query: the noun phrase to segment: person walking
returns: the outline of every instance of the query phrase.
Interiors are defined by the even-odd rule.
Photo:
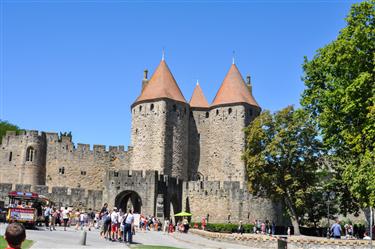
[[[133,213],[131,209],[130,208],[125,216],[123,221],[124,225],[124,234],[123,236],[124,242],[132,243],[132,231],[134,224],[134,217]]]
[[[111,216],[111,237],[112,241],[117,241],[118,239],[118,227],[119,215],[117,211],[118,211],[116,207],[114,207]]]
[[[69,219],[69,211],[67,207],[65,207],[65,208],[62,212],[62,216],[64,224],[64,231],[66,231],[67,226]]]
[[[331,228],[331,233],[332,233],[334,238],[336,239],[340,239],[341,237],[341,232],[342,232],[340,223],[338,219],[337,218],[336,223],[333,224]]]
[[[51,209],[48,205],[45,209],[44,214],[45,224],[47,231],[50,228],[49,225],[51,213]],[[50,229],[51,231],[53,230],[51,229]]]
[[[56,230],[55,226],[58,214],[58,213],[55,207],[52,208],[51,223],[51,230]]]
[[[244,227],[242,223],[242,221],[240,221],[237,229],[237,233],[240,233],[242,235],[244,232]]]

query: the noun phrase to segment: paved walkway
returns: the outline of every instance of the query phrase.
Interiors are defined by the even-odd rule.
[[[43,229],[33,230],[27,230],[27,239],[35,241],[31,249],[47,249],[56,248],[60,249],[65,248],[70,249],[75,248],[79,249],[83,248],[87,249],[96,248],[128,248],[125,244],[117,242],[113,242],[102,239],[99,238],[99,230],[87,231],[87,246],[79,246],[80,237],[82,232],[70,228],[66,231],[63,231],[63,228],[57,227],[57,231],[51,231]],[[156,245],[172,246],[173,247],[191,249],[205,248],[210,249],[222,249],[226,248],[241,249],[250,248],[243,245],[227,242],[223,242],[212,240],[193,234],[187,234],[175,233],[171,235],[165,234],[161,232],[146,231],[148,232],[139,232],[133,237],[135,244]],[[5,224],[0,224],[0,234],[2,235],[5,230]]]

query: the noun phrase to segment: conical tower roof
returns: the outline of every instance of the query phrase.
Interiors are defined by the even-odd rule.
[[[138,102],[162,98],[167,98],[178,101],[186,103],[186,101],[171,72],[165,61],[166,60],[162,60],[155,71],[151,78],[144,88],[140,96],[136,100],[133,105]]]
[[[194,88],[193,94],[190,100],[190,107],[205,107],[203,108],[209,107],[209,106],[208,102],[204,95],[202,90],[198,82],[197,83],[195,89]]]
[[[259,106],[249,89],[247,87],[236,65],[232,64],[219,89],[211,105],[212,106],[235,103],[247,103],[251,105],[259,107]]]

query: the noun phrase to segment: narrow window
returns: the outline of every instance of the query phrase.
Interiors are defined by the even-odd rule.
[[[220,114],[219,113],[219,110],[216,110],[216,115]]]
[[[253,110],[251,108],[249,112],[250,114],[251,117],[253,114]]]
[[[151,104],[150,109],[152,112],[154,108],[154,104]]]
[[[12,161],[12,152],[10,152],[9,155],[9,161]]]
[[[28,147],[26,153],[26,161],[33,161],[34,157],[34,155],[35,151],[33,147]]]
[[[177,107],[174,103],[173,107],[173,111],[177,112],[175,111],[177,111]]]
[[[206,112],[205,116],[207,117],[205,118],[209,118],[209,112]]]
[[[118,177],[119,176],[119,172],[114,172],[114,177]]]
[[[81,175],[86,175],[86,171],[81,171]]]
[[[232,108],[229,108],[228,111],[229,116],[232,112]]]
[[[142,109],[142,106],[139,106],[139,110],[141,113]]]
[[[65,172],[65,171],[64,167],[60,167],[59,170],[59,174],[63,175]]]

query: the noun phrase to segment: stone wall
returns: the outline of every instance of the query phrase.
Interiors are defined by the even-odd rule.
[[[193,181],[186,183],[183,197],[185,201],[184,205],[194,214],[193,221],[200,222],[202,218],[209,216],[209,222],[214,223],[236,223],[241,220],[245,223],[251,223],[257,219],[274,221],[278,225],[283,225],[288,224],[288,219],[282,215],[282,207],[279,203],[274,203],[267,199],[252,196],[247,190],[240,187],[240,182],[230,182],[210,181]]]
[[[189,166],[188,170],[189,180],[208,180],[210,172],[209,142],[210,138],[210,117],[209,108],[195,108],[191,110],[189,122]]]
[[[188,145],[189,133],[188,135],[189,127],[189,112],[190,112],[188,104],[169,100],[167,100],[167,118],[165,138],[165,162],[163,174],[182,179],[187,181],[188,155]]]
[[[38,133],[38,131],[23,131],[18,135],[14,132],[11,131],[6,133],[2,140],[0,152],[0,182],[13,182],[23,184],[31,184],[33,185],[45,183],[45,166],[46,168],[45,153],[46,149],[45,142],[45,137],[44,133]]]
[[[63,187],[65,186],[97,190],[103,190],[104,186],[104,181],[107,170],[124,170],[130,168],[130,160],[132,152],[132,147],[127,151],[124,150],[124,146],[109,146],[108,151],[104,145],[94,145],[92,150],[88,144],[77,144],[77,148],[73,143],[69,137],[61,137],[60,139],[56,133],[46,133],[47,147],[46,185]]]
[[[95,210],[99,210],[102,206],[102,191],[92,190],[88,190],[80,188],[56,187],[50,187],[43,185],[28,185],[5,183],[0,183],[0,200],[4,201],[6,205],[9,203],[8,194],[11,191],[16,191],[29,192],[32,190],[39,194],[44,195],[54,202],[56,206],[70,206],[78,208],[91,208]]]

